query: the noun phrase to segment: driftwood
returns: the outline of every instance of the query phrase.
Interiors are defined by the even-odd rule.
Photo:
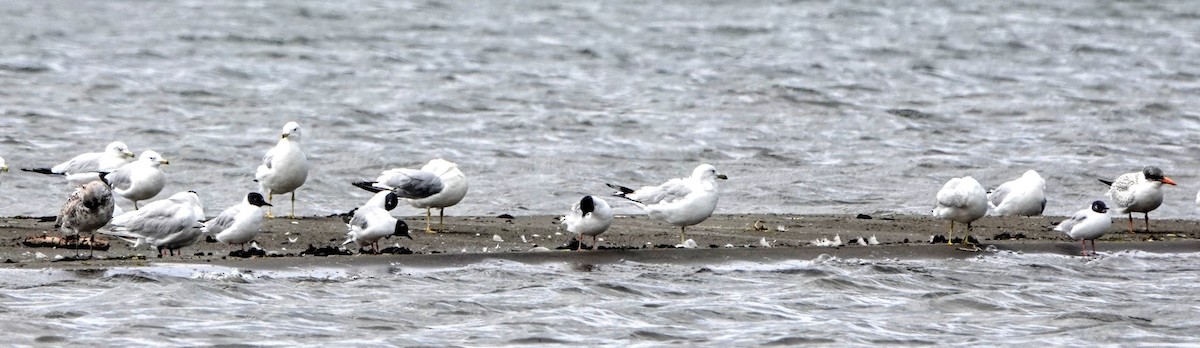
[[[45,235],[34,236],[26,237],[22,244],[28,247],[45,248],[78,249],[84,250],[89,249],[94,250],[107,251],[110,247],[108,239],[104,238],[83,238],[78,235],[71,235],[62,237]]]

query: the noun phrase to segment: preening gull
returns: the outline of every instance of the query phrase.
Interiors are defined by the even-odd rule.
[[[135,156],[123,142],[116,141],[107,145],[103,152],[84,153],[74,157],[69,160],[49,168],[23,168],[24,171],[55,175],[67,175],[87,173],[92,172],[111,172],[132,161]]]
[[[1037,216],[1043,213],[1047,201],[1044,194],[1045,186],[1045,180],[1034,170],[1028,170],[1021,177],[1004,183],[988,194],[989,206],[994,214],[1002,216]]]
[[[144,242],[157,249],[161,258],[164,250],[173,256],[177,250],[194,244],[203,234],[201,230],[201,222],[205,218],[202,205],[197,194],[193,191],[178,192],[167,199],[153,202],[138,210],[125,213],[113,218],[111,222],[112,227],[110,231],[99,232],[119,237],[133,244],[135,248]]]
[[[347,224],[348,229],[347,240],[341,244],[356,243],[360,248],[370,245],[374,253],[379,253],[378,240],[391,235],[406,237],[412,239],[406,223],[391,216],[389,212],[398,205],[398,198],[395,192],[385,190],[376,193],[367,203],[353,211],[353,216]]]
[[[1161,189],[1163,184],[1176,185],[1174,181],[1164,175],[1160,168],[1153,166],[1145,166],[1141,172],[1127,173],[1120,176],[1113,181],[1099,180],[1110,187],[1105,196],[1112,200],[1117,212],[1128,214],[1129,228],[1129,233],[1134,233],[1132,218],[1132,213],[1144,213],[1146,232],[1150,231],[1148,212],[1153,211],[1163,203],[1163,193]]]
[[[260,186],[260,191],[266,194],[269,202],[273,202],[273,195],[291,193],[291,210],[288,217],[295,218],[295,190],[304,184],[307,178],[309,167],[306,156],[300,146],[301,140],[301,129],[297,122],[288,122],[282,129],[281,137],[277,144],[265,154],[261,165],[257,168],[255,177]],[[274,217],[269,206],[267,217]]]
[[[949,231],[947,238],[948,244],[952,244],[952,236],[955,222],[966,224],[967,228],[963,240],[963,244],[971,245],[969,238],[972,222],[984,216],[987,212],[988,208],[987,193],[973,177],[968,176],[960,178],[951,178],[936,195],[936,205],[932,213],[936,218],[950,220]]]
[[[613,214],[611,208],[605,200],[591,196],[585,196],[578,202],[573,205],[570,213],[564,216],[562,221],[568,232],[573,233],[577,235],[580,246],[578,250],[584,250],[583,239],[584,236],[590,236],[593,240],[592,249],[595,250],[598,246],[597,236],[607,230],[610,226],[613,220]]]
[[[106,176],[115,194],[133,202],[135,210],[138,209],[138,201],[149,199],[160,193],[165,184],[165,176],[160,167],[170,163],[157,152],[149,150],[143,152],[138,160],[124,165]]]
[[[251,192],[245,196],[242,202],[226,209],[219,215],[203,224],[202,232],[206,234],[213,234],[216,240],[229,246],[236,244],[240,245],[241,250],[245,250],[245,244],[251,241],[259,233],[264,217],[261,210],[261,206],[271,206],[264,199],[262,195],[256,192]]]
[[[618,190],[616,196],[626,198],[641,208],[651,217],[663,220],[673,225],[680,227],[680,237],[681,243],[686,242],[686,227],[702,222],[713,214],[719,198],[717,179],[727,179],[726,175],[717,173],[714,166],[707,164],[701,164],[694,169],[690,177],[672,179],[658,186],[647,186],[634,190],[620,185],[606,184],[610,187]]]
[[[89,256],[93,256],[95,241],[94,234],[96,230],[108,224],[113,216],[115,206],[112,192],[104,176],[100,175],[101,181],[93,181],[76,188],[61,208],[55,223],[58,229],[66,235],[76,235],[76,251],[84,233],[88,233],[89,241]]]
[[[1088,239],[1092,241],[1092,255],[1096,255],[1095,240],[1109,231],[1111,226],[1111,217],[1107,214],[1108,208],[1104,202],[1097,200],[1092,203],[1090,209],[1084,209],[1077,212],[1070,218],[1059,223],[1053,230],[1063,232],[1071,238],[1081,242],[1081,255],[1088,255],[1085,243]]]
[[[385,171],[372,182],[358,182],[353,185],[372,192],[377,192],[381,190],[391,190],[397,193],[398,197],[405,200],[413,207],[426,209],[427,233],[434,233],[431,223],[431,208],[439,208],[439,230],[444,231],[444,208],[458,204],[464,197],[467,192],[468,186],[465,176],[456,164],[441,158],[437,158],[430,161],[418,170],[403,168],[396,168]]]

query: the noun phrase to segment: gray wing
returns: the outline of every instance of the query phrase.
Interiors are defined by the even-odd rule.
[[[223,211],[219,216],[204,223],[204,232],[214,234],[222,232],[232,226],[235,221],[238,211],[238,206],[230,207]]]
[[[998,187],[992,192],[988,194],[989,202],[992,206],[999,206],[1003,202],[1010,190],[1011,182],[1006,182]]]
[[[1089,209],[1085,209],[1077,212],[1070,218],[1059,223],[1054,229],[1065,233],[1069,233],[1073,226],[1081,222],[1087,218]]]
[[[131,185],[131,175],[133,171],[133,167],[134,163],[130,163],[125,165],[110,173],[105,178],[113,188],[124,190],[128,189]]]
[[[649,186],[641,188],[632,193],[626,195],[626,197],[638,202],[649,205],[664,202],[671,202],[683,198],[692,192],[683,179],[677,178],[658,186]]]
[[[91,171],[95,171],[99,166],[100,159],[103,154],[101,153],[85,153],[76,156],[69,160],[53,167],[51,172],[58,173],[75,173]]]
[[[385,185],[395,192],[398,197],[410,199],[418,199],[428,197],[441,192],[444,186],[441,180],[436,174],[426,171],[400,168],[402,169],[395,169],[384,172],[377,180],[381,184]]]
[[[264,156],[262,166],[268,169],[272,169],[272,163],[275,152],[277,151],[278,145],[276,145],[269,150]]]
[[[347,224],[348,226],[353,227],[357,227],[361,230],[367,228],[368,224],[368,220],[365,214],[361,210],[359,213],[355,214],[351,220]]]
[[[137,214],[113,221],[114,226],[131,234],[146,238],[161,238],[178,231],[185,227],[195,223],[195,221],[188,221],[192,215],[191,208],[169,200],[157,201],[138,210],[125,214]],[[188,209],[188,212],[181,214],[181,209]]]

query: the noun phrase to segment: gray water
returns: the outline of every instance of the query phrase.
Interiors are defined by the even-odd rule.
[[[415,167],[436,156],[457,162],[470,178],[470,194],[448,215],[557,214],[583,194],[603,194],[605,181],[638,186],[688,174],[697,163],[710,162],[727,175],[717,213],[928,213],[936,190],[950,177],[972,175],[990,187],[1035,168],[1048,179],[1049,214],[1066,215],[1100,196],[1105,189],[1096,181],[1156,164],[1177,182],[1154,217],[1192,218],[1195,210],[1200,78],[1200,8],[1190,1],[863,1],[563,2],[237,1],[0,1],[0,153],[13,168],[46,167],[119,139],[138,151],[154,149],[169,159],[167,192],[197,190],[211,215],[255,188],[251,174],[285,122],[294,119],[304,126],[304,146],[316,167],[299,193],[298,214],[323,215],[348,211],[369,197],[348,185],[391,167]],[[1197,256],[1122,252],[1089,259],[1050,255],[998,255],[966,260],[795,260],[776,264],[654,265],[627,263],[591,266],[489,262],[458,268],[299,269],[253,272],[183,265],[90,272],[5,270],[0,278],[0,328],[17,343],[128,345],[379,343],[402,345],[661,344],[727,345],[828,343],[838,345],[1200,344],[1195,332]],[[0,174],[0,216],[54,214],[70,189],[57,179],[16,171]]]
[[[3,1],[0,9],[0,154],[14,167],[46,167],[120,139],[138,152],[152,148],[171,160],[167,193],[195,189],[213,215],[256,187],[252,173],[286,121],[298,120],[305,129],[304,146],[317,167],[299,193],[299,214],[324,215],[347,211],[369,198],[348,185],[392,167],[414,167],[439,156],[460,164],[472,184],[466,200],[447,212],[455,215],[558,214],[583,194],[606,194],[605,181],[639,186],[687,175],[696,164],[710,162],[733,179],[723,183],[718,213],[929,213],[937,189],[951,177],[972,175],[991,188],[1034,168],[1048,178],[1049,214],[1068,215],[1100,197],[1106,188],[1096,181],[1156,164],[1182,185],[1165,189],[1167,202],[1153,216],[1182,218],[1194,216],[1200,100],[1200,39],[1200,8],[1187,1],[1096,1],[962,2],[958,1],[624,2],[497,1],[484,3],[363,1]],[[69,190],[54,178],[12,171],[0,177],[0,215],[53,215]]]
[[[732,346],[830,344],[834,345],[1111,346],[1196,346],[1200,340],[1195,320],[1200,300],[1200,283],[1194,281],[1200,254],[1162,254],[1119,252],[1088,259],[1058,255],[999,254],[960,260],[851,260],[828,257],[775,263],[733,262],[709,266],[624,263],[595,265],[490,261],[457,268],[411,268],[386,264],[358,269],[311,269],[250,272],[203,265],[174,265],[93,272],[0,270],[4,286],[0,298],[0,317],[8,344],[51,343],[76,346],[193,345],[234,345],[289,346],[340,342],[355,345],[431,346],[560,345],[652,346],[682,344],[693,346]]]

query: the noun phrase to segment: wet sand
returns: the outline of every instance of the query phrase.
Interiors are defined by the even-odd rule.
[[[762,261],[816,258],[823,254],[846,258],[938,258],[979,256],[989,251],[969,252],[942,242],[930,243],[931,236],[945,237],[948,223],[928,217],[905,215],[719,215],[688,229],[688,237],[699,244],[696,249],[679,249],[679,228],[642,216],[619,216],[609,231],[601,235],[600,250],[573,251],[566,248],[571,239],[556,216],[446,217],[447,232],[426,234],[422,217],[404,217],[415,239],[395,237],[381,240],[380,248],[392,253],[379,255],[363,254],[349,245],[350,250],[336,250],[345,239],[345,225],[339,217],[280,218],[267,220],[256,242],[268,255],[244,258],[231,256],[228,248],[221,243],[201,241],[182,251],[183,256],[160,257],[145,245],[135,250],[127,243],[113,237],[108,251],[96,251],[94,259],[73,260],[75,249],[24,246],[25,238],[55,233],[52,221],[17,217],[0,219],[0,265],[11,268],[97,268],[152,265],[156,263],[196,263],[255,269],[389,265],[420,267],[460,266],[487,259],[503,259],[524,262],[575,262],[586,264],[631,261],[654,263],[706,263],[737,260]],[[972,236],[988,249],[1078,255],[1079,244],[1050,229],[1064,217],[986,217],[976,222]],[[1200,252],[1200,220],[1152,220],[1152,233],[1127,234],[1125,218],[1114,219],[1114,230],[1096,243],[1099,251],[1141,250],[1153,252]],[[812,246],[814,240],[839,236],[845,245],[838,247]],[[854,242],[860,237],[865,240],[874,235],[880,244],[863,246]],[[771,247],[762,246],[764,239]]]

